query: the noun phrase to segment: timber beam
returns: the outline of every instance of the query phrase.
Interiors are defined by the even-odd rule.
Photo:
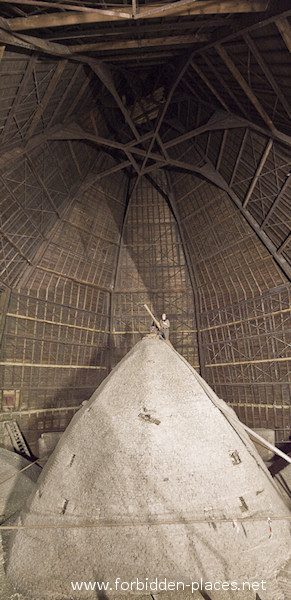
[[[182,16],[210,14],[230,14],[255,12],[262,12],[266,10],[268,5],[268,0],[238,0],[236,3],[231,0],[215,0],[212,2],[198,0],[194,3],[193,0],[179,0],[176,2],[140,6],[138,11],[135,12],[132,7],[126,6],[112,10],[92,9],[81,12],[81,7],[71,6],[69,12],[61,12],[13,18],[7,20],[11,31],[22,31],[32,29],[54,28],[59,27],[111,21],[138,20],[151,18],[162,18],[170,16]],[[38,4],[42,6],[55,6],[55,3],[43,2]],[[64,4],[60,4],[60,8],[67,9],[68,5]]]

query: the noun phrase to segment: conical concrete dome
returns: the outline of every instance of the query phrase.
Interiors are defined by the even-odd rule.
[[[78,524],[94,524],[99,526],[87,527],[18,530],[12,544],[8,564],[8,574],[17,590],[31,599],[113,598],[122,592],[114,588],[116,578],[129,583],[138,578],[143,581],[164,580],[188,584],[192,581],[266,581],[266,591],[258,591],[262,600],[281,600],[284,596],[274,585],[276,573],[287,561],[290,551],[289,520],[274,520],[271,538],[267,517],[283,517],[290,514],[268,472],[246,434],[241,432],[238,420],[222,401],[216,400],[230,414],[230,421],[209,398],[206,385],[185,360],[163,340],[148,337],[139,342],[117,366],[73,419],[42,473],[35,493],[19,521],[26,526],[44,525],[63,526]],[[111,586],[105,594],[83,590],[74,593],[70,582],[109,581]],[[255,599],[256,593],[257,592],[207,591],[211,599]],[[190,520],[233,519],[246,518],[238,533],[232,522],[200,523],[182,523]]]

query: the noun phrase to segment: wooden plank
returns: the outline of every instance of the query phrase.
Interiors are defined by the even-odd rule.
[[[291,361],[291,357],[278,357],[280,358],[260,359],[256,359],[241,361],[232,362],[218,363],[205,364],[205,367],[211,368],[215,368],[225,366],[240,365],[259,364],[264,363],[283,362],[287,362]]]
[[[229,113],[229,109],[227,105],[223,99],[203,72],[195,63],[195,62],[191,60],[190,62],[191,66],[197,73],[202,80],[223,107]]]
[[[145,48],[159,46],[191,44],[205,42],[210,38],[205,34],[187,34],[189,35],[172,36],[152,38],[148,38],[131,40],[126,40],[103,42],[97,42],[68,46],[72,54],[75,53],[95,51],[109,51]]]
[[[272,132],[277,131],[271,119],[268,115],[258,99],[243,77],[238,69],[224,48],[220,44],[216,44],[216,49],[221,58],[226,65],[249,99],[253,104],[260,115]]]
[[[5,48],[5,46],[0,46],[0,63],[2,59],[4,54]]]
[[[118,21],[126,19],[136,20],[150,18],[158,18],[167,16],[180,15],[220,14],[252,12],[261,12],[267,9],[268,0],[238,0],[236,3],[231,0],[218,0],[211,2],[205,1],[182,0],[174,3],[139,6],[139,11],[133,16],[131,7],[116,8],[115,10],[100,10],[96,9],[89,12],[72,11],[68,12],[60,12],[23,17],[12,18],[7,20],[9,27],[11,31],[21,31],[33,29],[49,28],[100,22],[105,21]]]
[[[47,364],[37,363],[21,362],[5,361],[1,361],[0,364],[2,366],[24,367],[33,368],[49,368],[72,369],[83,369],[87,370],[89,369],[102,370],[106,370],[108,367],[93,365],[95,366],[90,365],[56,364]]]
[[[270,139],[267,144],[260,161],[253,178],[246,196],[242,205],[245,209],[250,199],[259,177],[261,173],[266,161],[269,154],[273,145],[273,141],[274,140]]]
[[[54,92],[64,70],[67,64],[67,60],[63,60],[58,63],[58,65],[42,99],[34,116],[31,124],[26,134],[25,139],[28,140],[32,135],[36,128],[38,123],[48,104]]]
[[[277,27],[289,51],[291,54],[291,29],[287,18],[283,17],[281,17],[275,21]]]
[[[291,110],[290,105],[287,99],[284,95],[280,87],[274,77],[269,67],[260,53],[255,43],[251,38],[247,32],[243,37],[247,45],[253,54],[266,77],[274,91],[277,95],[290,119],[291,117]]]

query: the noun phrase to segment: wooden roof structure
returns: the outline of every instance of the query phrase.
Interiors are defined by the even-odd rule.
[[[0,0],[0,186],[1,320],[0,324],[2,384],[1,419],[16,418],[35,453],[41,432],[63,430],[82,401],[87,399],[120,358],[150,329],[143,305],[146,301],[158,314],[165,309],[171,321],[171,341],[248,426],[275,428],[277,442],[290,442],[290,310],[291,206],[290,199],[291,163],[291,11],[286,0],[177,0],[173,2],[110,0]]]

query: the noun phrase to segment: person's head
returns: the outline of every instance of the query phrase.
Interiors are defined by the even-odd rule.
[[[162,315],[162,320],[165,321],[166,319],[166,315],[164,312]]]

